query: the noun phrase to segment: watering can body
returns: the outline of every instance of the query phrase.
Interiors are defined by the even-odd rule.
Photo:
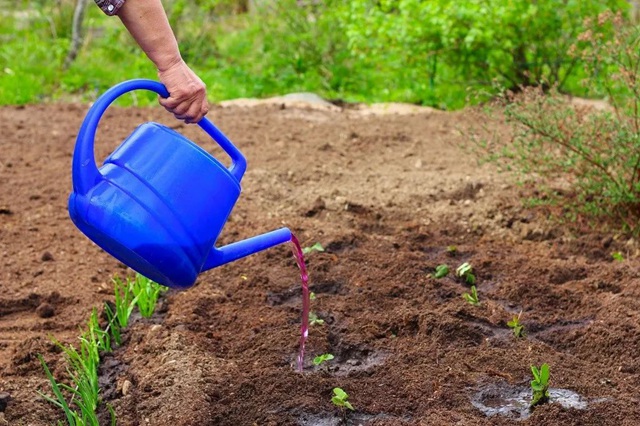
[[[200,127],[214,139],[232,159],[231,166],[227,167],[196,144],[177,132],[161,124],[150,122],[141,124],[98,168],[94,158],[94,141],[98,122],[106,109],[117,97],[132,90],[143,89],[154,91],[164,97],[169,96],[162,84],[150,80],[130,80],[111,88],[97,100],[87,114],[78,135],[72,164],[73,188],[68,204],[70,216],[77,227],[96,244],[129,267],[152,280],[169,287],[184,289],[192,286],[201,272],[291,240],[291,233],[286,227],[219,248],[215,244],[241,192],[240,182],[246,169],[246,160],[237,148],[206,117],[199,122]]]

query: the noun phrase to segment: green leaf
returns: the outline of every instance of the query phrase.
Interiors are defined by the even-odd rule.
[[[340,388],[334,388],[333,391],[334,395],[341,400],[346,400],[344,399],[348,398],[348,394],[343,390]]]
[[[531,383],[531,388],[535,391],[542,392],[545,388],[545,386],[537,382],[533,381]]]
[[[354,409],[352,405],[348,401],[344,401],[344,406],[349,409],[353,411],[354,411]]]
[[[323,362],[328,361],[334,359],[334,357],[332,354],[326,353],[328,354],[323,354],[315,357],[313,360],[313,364],[317,366],[318,365],[322,364]]]
[[[541,366],[540,371],[540,378],[539,380],[542,384],[546,386],[548,383],[550,375],[549,367],[550,366],[546,363]]]
[[[322,245],[318,242],[315,243],[315,244],[309,247],[304,247],[302,250],[303,254],[307,254],[313,251],[324,252],[325,250]]]
[[[439,279],[444,277],[448,275],[449,273],[449,269],[448,265],[444,264],[442,264],[436,267],[434,275],[433,273],[434,278]]]

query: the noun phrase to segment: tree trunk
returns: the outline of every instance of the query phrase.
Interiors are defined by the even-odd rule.
[[[70,49],[64,61],[64,68],[67,69],[78,55],[83,39],[83,25],[86,7],[89,1],[90,0],[77,0],[76,6],[74,12],[72,30],[72,41]]]

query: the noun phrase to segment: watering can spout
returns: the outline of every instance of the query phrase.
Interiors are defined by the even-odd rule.
[[[207,259],[204,264],[202,271],[205,271],[242,258],[283,243],[291,241],[291,231],[287,228],[283,228],[253,237],[218,248],[214,247],[211,251]]]

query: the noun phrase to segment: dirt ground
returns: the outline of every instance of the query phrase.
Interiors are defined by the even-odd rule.
[[[317,295],[310,308],[325,323],[311,325],[303,374],[294,370],[301,316],[301,292],[298,272],[289,247],[285,244],[204,273],[190,290],[167,292],[156,316],[133,321],[122,346],[104,357],[100,371],[103,400],[114,406],[120,425],[570,425],[640,425],[640,272],[633,241],[586,230],[577,231],[545,221],[542,213],[522,208],[523,190],[489,166],[478,166],[474,158],[459,147],[479,120],[467,112],[449,113],[411,108],[344,109],[326,106],[306,106],[284,99],[274,103],[229,103],[214,108],[209,116],[247,156],[249,165],[240,199],[220,239],[223,244],[287,225],[306,247],[319,241],[327,250],[307,255],[311,290]],[[75,342],[90,313],[112,297],[111,278],[132,273],[93,244],[75,228],[67,214],[71,157],[76,134],[88,106],[64,104],[0,108],[0,425],[52,425],[63,416],[36,393],[51,391],[36,355],[41,353],[59,378],[65,377],[62,356],[49,337],[68,343]],[[160,108],[111,108],[100,124],[96,157],[101,160],[140,123],[151,120],[169,124],[212,152],[219,152],[198,127],[179,125]],[[550,364],[552,403],[526,411],[531,365]],[[474,265],[481,306],[471,306],[461,297],[470,287],[451,276],[437,280],[430,275],[441,262],[454,269],[465,261]],[[344,389],[356,411],[343,413],[330,402],[334,386]],[[520,312],[526,338],[515,339],[506,323]],[[335,359],[318,368],[310,361],[321,353],[333,353]],[[613,251],[622,251],[626,261],[612,261]]]

